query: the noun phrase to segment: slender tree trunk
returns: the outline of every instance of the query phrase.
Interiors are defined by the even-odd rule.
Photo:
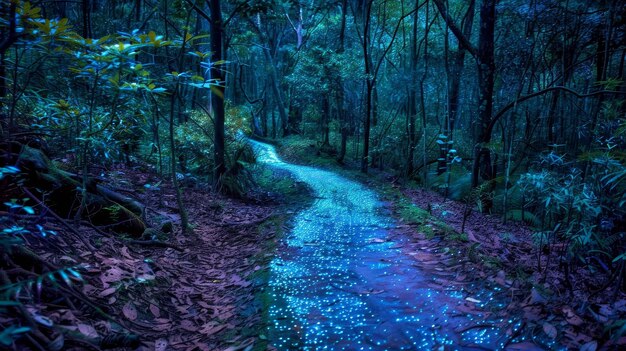
[[[141,21],[141,10],[142,0],[135,0],[135,6],[134,10],[135,14],[135,19],[137,22]]]
[[[487,145],[491,140],[491,133],[488,128],[491,121],[493,106],[493,98],[495,67],[494,54],[495,10],[495,4],[496,0],[483,0],[480,9],[480,25],[479,42],[477,54],[478,64],[479,96],[479,122],[476,143],[474,147],[474,160],[472,170],[472,187],[477,187],[479,182],[479,176],[488,181],[492,180],[495,176],[492,165],[491,158],[491,153]]]
[[[183,203],[181,190],[178,183],[177,172],[177,164],[175,134],[174,125],[175,127],[176,101],[178,97],[179,89],[179,84],[177,80],[174,90],[170,99],[169,134],[170,157],[171,177],[172,185],[176,192],[176,198],[181,218],[181,231],[184,236],[186,234],[188,227],[188,220],[187,211]]]
[[[322,115],[323,113],[322,120],[322,145],[327,147],[330,146],[330,141],[329,137],[330,131],[330,104],[328,96],[324,96],[322,100]]]
[[[214,119],[214,160],[215,164],[214,175],[214,187],[220,191],[222,183],[222,178],[226,171],[225,158],[225,134],[224,129],[225,119],[224,102],[225,82],[221,68],[215,64],[223,60],[223,26],[220,0],[210,0],[209,4],[211,15],[210,32],[211,36],[211,78],[215,80],[217,84],[211,91],[213,103]]]
[[[85,38],[91,38],[92,36],[91,23],[91,1],[93,0],[82,0],[82,17],[83,21],[82,36]]]
[[[451,73],[449,88],[449,96],[448,94],[449,107],[447,116],[448,120],[445,127],[448,128],[448,137],[452,138],[459,112],[460,103],[460,91],[461,79],[464,68],[465,56],[466,51],[465,51],[459,42],[454,58]],[[465,16],[462,23],[462,28],[463,34],[467,37],[471,37],[473,25],[475,9],[475,0],[471,0]]]
[[[341,76],[337,76],[337,87],[338,91],[337,98],[337,104],[339,111],[339,117],[341,140],[339,153],[337,159],[338,163],[343,163],[345,158],[349,126],[347,119],[347,112],[345,106],[345,96],[343,82]],[[339,47],[336,53],[342,54],[345,49],[345,33],[347,13],[347,0],[342,0],[342,7],[341,22],[339,38]]]
[[[8,75],[7,68],[6,53],[17,39],[16,27],[17,25],[16,19],[17,3],[11,1],[9,7],[5,1],[0,4],[0,9],[4,18],[9,18],[9,28],[3,27],[0,33],[0,105],[6,104],[6,100],[8,93]],[[3,127],[5,121],[8,128],[8,134],[10,134],[13,127],[13,111],[15,108],[15,102],[12,102],[10,108],[11,112],[8,117],[6,114],[0,114],[0,132],[4,132]]]
[[[282,96],[280,85],[280,81],[278,76],[276,67],[274,59],[269,51],[269,47],[263,50],[267,65],[270,74],[272,93],[273,91],[275,105],[278,109],[280,119],[283,132],[283,136],[290,135],[289,124],[289,117],[286,111],[284,100]]]
[[[372,125],[377,127],[378,123],[378,94],[377,83],[375,80],[374,83],[372,93]]]
[[[422,123],[422,167],[423,177],[422,181],[425,185],[428,177],[427,143],[426,136],[427,126],[427,118],[425,96],[425,83],[428,73],[429,68],[428,51],[429,40],[428,39],[430,29],[429,20],[429,5],[426,8],[426,20],[427,26],[424,35],[424,54],[423,58],[424,64],[424,71],[420,80],[420,99]]]
[[[363,49],[363,57],[365,69],[366,89],[366,100],[364,112],[363,144],[363,152],[361,162],[361,173],[368,173],[369,162],[370,130],[372,107],[372,96],[374,85],[374,81],[372,75],[369,48],[370,17],[373,0],[368,0],[365,5],[365,9],[363,17],[364,23],[363,37],[362,41]]]
[[[416,124],[417,120],[417,73],[418,51],[418,42],[417,38],[418,30],[418,13],[416,12],[413,16],[412,41],[410,53],[410,61],[411,83],[409,87],[407,116],[408,114],[408,150],[406,172],[407,177],[412,177],[414,170],[414,166],[415,150],[417,146]],[[415,4],[416,8],[419,6],[419,0],[416,0]]]
[[[448,140],[454,140],[453,136],[460,108],[460,92],[461,80],[464,67],[466,52],[460,42],[457,47],[457,51],[452,54],[453,58],[448,77],[448,109],[444,123],[444,132],[443,134],[447,136]],[[464,36],[468,38],[471,37],[475,10],[475,0],[471,0],[468,5],[468,8],[462,22],[461,27]],[[437,170],[438,174],[441,174],[447,170],[448,166],[448,157],[447,153],[449,148],[447,146],[441,150]]]

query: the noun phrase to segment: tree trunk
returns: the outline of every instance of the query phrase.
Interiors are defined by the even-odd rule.
[[[135,0],[135,10],[134,8],[135,14],[135,19],[137,22],[141,21],[141,8],[142,0]]]
[[[361,163],[361,173],[368,173],[369,161],[369,154],[370,130],[372,106],[372,96],[374,85],[371,69],[369,49],[369,40],[370,18],[371,11],[373,0],[369,0],[365,5],[365,9],[363,17],[364,23],[363,38],[362,42],[363,48],[363,57],[365,69],[366,85],[366,102],[364,112],[363,148],[363,153]]]
[[[328,96],[325,94],[322,100],[322,145],[327,147],[330,146],[330,141],[329,137],[330,131],[330,104]]]
[[[337,105],[339,112],[339,119],[341,139],[340,150],[337,159],[338,163],[343,163],[345,157],[347,144],[348,130],[347,112],[345,106],[345,96],[343,82],[340,74],[337,78],[337,87],[338,91],[337,98]],[[339,47],[336,53],[342,54],[345,49],[345,33],[347,13],[347,0],[342,0],[342,6],[341,23],[339,37]]]
[[[82,36],[85,38],[91,38],[92,36],[91,23],[91,0],[82,0],[82,17],[83,21]]]
[[[280,80],[279,80],[274,60],[271,54],[267,48],[263,50],[267,63],[267,68],[270,74],[271,84],[275,104],[278,109],[280,119],[283,132],[283,136],[289,135],[289,119],[282,96],[280,86]]]
[[[460,108],[460,91],[461,79],[464,67],[466,52],[458,42],[457,51],[453,53],[453,60],[448,77],[448,109],[444,126],[444,132],[443,134],[447,136],[448,140],[454,140],[453,135]],[[475,0],[471,0],[464,18],[461,24],[461,29],[465,37],[471,37],[475,10]],[[447,150],[449,149],[446,143],[446,147],[441,149],[437,170],[438,174],[441,174],[447,170],[448,166],[448,159]]]
[[[414,163],[415,151],[417,144],[416,130],[415,126],[417,119],[417,72],[418,50],[418,42],[417,38],[418,28],[418,13],[415,13],[413,19],[412,42],[410,54],[410,65],[411,83],[409,88],[407,112],[408,118],[408,150],[406,170],[407,177],[412,177],[414,170]],[[416,9],[419,5],[419,0],[416,0]]]
[[[214,173],[214,185],[216,189],[220,189],[222,184],[222,177],[226,171],[225,158],[225,136],[224,127],[225,121],[224,100],[225,84],[222,69],[214,64],[223,60],[223,26],[220,0],[210,0],[209,4],[211,15],[210,32],[211,36],[211,68],[210,70],[211,76],[218,84],[211,89],[214,117],[214,160],[215,164]]]
[[[423,58],[424,64],[424,71],[420,79],[419,88],[420,86],[420,99],[422,123],[422,168],[423,176],[422,183],[426,184],[428,173],[428,162],[426,133],[427,129],[427,118],[425,96],[425,83],[429,69],[428,50],[428,45],[429,43],[428,38],[430,29],[429,18],[429,8],[427,5],[426,10],[426,27],[424,35],[424,54]]]
[[[494,76],[495,72],[494,49],[495,9],[495,0],[483,0],[480,9],[480,25],[479,42],[477,54],[478,64],[479,102],[479,122],[474,153],[474,160],[472,170],[472,187],[477,187],[479,182],[479,175],[483,179],[487,181],[493,180],[495,176],[491,162],[491,158],[490,151],[487,145],[491,140],[491,134],[489,130],[489,126],[491,122],[493,107]]]

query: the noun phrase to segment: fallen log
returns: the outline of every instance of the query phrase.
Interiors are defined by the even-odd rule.
[[[20,169],[21,187],[31,190],[30,198],[40,199],[42,205],[49,209],[57,219],[68,220],[73,219],[79,209],[85,194],[84,209],[81,213],[81,218],[96,226],[105,226],[113,232],[127,234],[133,237],[140,237],[146,229],[144,205],[132,198],[119,193],[99,183],[103,180],[91,177],[87,179],[85,193],[82,189],[82,175],[78,175],[59,169],[41,150],[15,142],[0,143],[0,150],[3,154],[0,158],[0,166],[14,166]],[[9,195],[15,197],[21,194],[6,194],[0,196],[1,200],[10,201]],[[8,182],[6,178],[1,182]]]

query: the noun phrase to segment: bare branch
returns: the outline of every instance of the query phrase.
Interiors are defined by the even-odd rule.
[[[463,31],[461,29],[450,16],[447,11],[445,6],[441,0],[432,0],[435,4],[443,18],[446,22],[449,28],[458,40],[462,47],[468,51],[474,58],[478,58],[478,51],[476,47],[472,45],[468,37],[464,35]]]
[[[626,95],[626,92],[621,91],[605,90],[596,91],[591,93],[585,94],[581,94],[569,88],[562,86],[557,86],[544,89],[518,98],[508,104],[495,114],[487,128],[487,134],[490,135],[497,122],[505,113],[519,103],[547,93],[553,91],[561,91],[566,92],[573,95],[578,98],[583,98],[595,96],[605,94],[609,94]]]

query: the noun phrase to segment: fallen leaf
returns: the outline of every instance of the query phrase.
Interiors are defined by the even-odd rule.
[[[93,285],[85,284],[82,289],[82,290],[85,295],[90,296],[94,294],[98,289],[94,286]]]
[[[116,282],[122,279],[123,273],[120,269],[116,267],[113,267],[103,273],[100,278],[102,282],[107,283]]]
[[[160,316],[160,310],[156,305],[152,304],[150,304],[149,308],[151,312],[154,316],[154,317],[159,318]]]
[[[191,332],[196,332],[198,329],[191,320],[183,320],[180,325],[182,329],[184,329]]]
[[[596,351],[598,345],[597,341],[593,340],[589,342],[588,342],[581,346],[580,351]]]
[[[123,256],[128,259],[133,259],[133,257],[129,255],[128,248],[125,246],[123,246],[120,251],[121,251],[122,256]]]
[[[468,237],[468,240],[471,241],[475,242],[479,242],[479,241],[475,236],[472,231],[468,230],[466,230],[466,233]]]
[[[112,287],[107,289],[106,289],[101,292],[100,292],[98,296],[103,297],[109,296],[110,295],[116,292],[117,288],[116,287]]]
[[[137,312],[136,308],[133,303],[129,301],[129,302],[124,305],[122,311],[124,315],[125,316],[130,320],[135,320],[137,317]]]
[[[155,324],[152,329],[153,330],[159,332],[165,331],[171,329],[171,323],[167,322],[168,323]]]
[[[52,327],[54,323],[53,322],[50,318],[37,314],[33,314],[33,319],[38,323],[47,327]]]
[[[556,339],[557,335],[557,329],[551,324],[546,322],[546,323],[543,324],[543,330],[546,334],[546,335],[552,339]]]
[[[99,336],[96,330],[92,326],[87,324],[79,323],[77,326],[79,331],[84,335],[90,338],[98,338]]]
[[[562,308],[562,310],[565,315],[566,319],[568,323],[575,326],[579,326],[583,324],[584,322],[574,311],[571,307],[567,306],[566,306]]]
[[[542,295],[541,294],[537,289],[533,287],[531,291],[531,294],[529,304],[545,304],[547,303],[547,299]]]
[[[227,327],[227,325],[223,324],[219,324],[214,322],[211,322],[204,324],[199,331],[199,333],[204,334],[202,335],[210,336],[215,334],[221,331]]]
[[[195,342],[194,345],[194,350],[207,351],[212,351],[214,350],[207,345],[207,344],[199,342]]]
[[[50,341],[47,346],[50,351],[59,351],[63,350],[64,344],[64,334],[60,333],[59,334],[55,339],[54,339]]]

